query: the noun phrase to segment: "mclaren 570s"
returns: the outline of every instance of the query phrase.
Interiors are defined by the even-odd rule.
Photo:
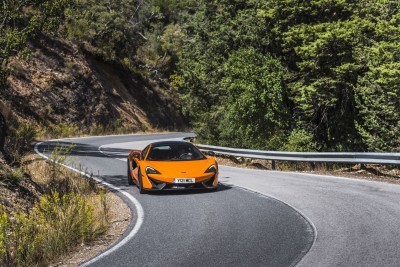
[[[189,142],[183,141],[162,141],[149,144],[142,150],[132,150],[129,155],[127,160],[128,164],[128,183],[131,185],[136,184],[141,194],[147,191],[173,190],[188,189],[216,189],[218,185],[218,165],[214,157],[214,152],[202,153],[196,146]]]

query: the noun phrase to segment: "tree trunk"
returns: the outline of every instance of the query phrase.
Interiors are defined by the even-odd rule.
[[[4,147],[5,143],[6,131],[6,121],[4,117],[0,111],[0,151],[2,151]]]
[[[7,132],[7,127],[6,120],[2,113],[0,111],[0,152],[3,156],[7,163],[11,163],[12,160],[11,157],[5,148],[5,140]]]
[[[162,57],[158,58],[154,67],[155,68],[157,69],[159,61],[162,59],[161,67],[164,63],[167,55],[167,52],[169,51],[165,51],[164,55]]]

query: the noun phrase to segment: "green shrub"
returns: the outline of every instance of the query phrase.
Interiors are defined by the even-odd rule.
[[[22,123],[18,122],[15,118],[11,118],[9,121],[10,126],[8,135],[6,141],[6,147],[7,147],[11,157],[14,162],[19,162],[24,154],[31,150],[31,144],[36,138],[37,133],[34,125],[27,123]]]
[[[20,168],[11,168],[4,165],[3,164],[0,168],[0,176],[6,181],[10,182],[14,184],[17,184],[24,179],[24,173],[22,169]]]
[[[60,123],[53,128],[53,135],[55,138],[70,137],[79,135],[80,131],[79,132],[79,128],[76,124]]]
[[[10,244],[9,240],[9,236],[8,232],[9,228],[9,218],[3,206],[0,206],[0,262],[2,266],[6,266],[5,265],[6,262],[10,262],[10,257],[11,257],[10,253],[9,244]]]
[[[313,138],[312,134],[309,133],[302,129],[296,129],[291,132],[291,133],[288,138],[287,143],[283,146],[283,150],[287,151],[304,152],[309,152],[316,151],[317,149],[317,144]]]

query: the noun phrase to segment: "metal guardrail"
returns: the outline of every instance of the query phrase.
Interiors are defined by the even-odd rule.
[[[198,148],[204,151],[212,151],[219,155],[227,155],[246,158],[259,159],[272,160],[273,170],[275,166],[275,161],[284,161],[307,162],[317,163],[318,162],[341,163],[379,164],[386,165],[400,165],[400,153],[381,153],[359,152],[290,152],[272,151],[256,150],[232,148],[215,146],[196,144]]]

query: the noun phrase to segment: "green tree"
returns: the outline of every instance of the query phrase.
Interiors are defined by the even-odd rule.
[[[254,50],[260,56],[272,57],[280,61],[278,71],[283,77],[281,84],[283,98],[280,103],[285,111],[294,117],[287,123],[283,123],[285,116],[278,117],[273,131],[288,143],[281,148],[332,150],[398,150],[399,146],[399,53],[399,1],[385,0],[376,1],[330,0],[307,1],[299,0],[271,0],[267,1],[243,0],[219,1],[199,1],[192,16],[180,26],[184,31],[184,45],[179,55],[178,70],[171,78],[186,104],[185,113],[190,117],[201,137],[210,142],[230,142],[235,145],[250,146],[251,140],[259,146],[264,146],[258,140],[267,138],[272,142],[278,138],[256,127],[270,110],[264,110],[257,113],[262,87],[252,90],[253,83],[259,83],[250,72],[245,71],[248,65],[256,74],[261,65],[238,58],[246,51]],[[244,75],[232,74],[236,62],[241,62]],[[246,120],[256,121],[255,125],[249,124]]]
[[[64,10],[70,5],[70,1],[66,0],[3,0],[0,10],[0,59],[4,65],[4,61],[10,56],[16,54],[25,48],[26,43],[30,40],[34,38],[40,33],[44,31],[52,33],[56,32],[59,26],[63,22],[64,14]]]
[[[282,132],[287,126],[287,117],[286,96],[282,81],[282,70],[279,60],[274,59],[269,54],[263,55],[252,48],[239,50],[233,53],[225,63],[223,67],[224,76],[219,84],[220,88],[226,92],[226,96],[220,104],[220,113],[222,117],[219,129],[221,133],[219,143],[223,145],[231,145],[237,147],[262,148],[265,149],[277,149],[277,147],[268,147],[267,143],[275,135]]]
[[[357,107],[360,113],[360,118],[357,122],[356,126],[369,151],[400,151],[400,3],[397,1],[391,1],[385,0],[372,3],[371,1],[363,1],[363,4],[359,11],[360,16],[373,23],[373,27],[364,46],[360,47],[356,50],[360,66],[365,66],[366,70],[365,74],[358,79],[357,85],[355,90]]]
[[[137,48],[148,40],[144,31],[148,22],[158,14],[153,14],[149,5],[149,1],[135,0],[123,0],[119,1],[99,0],[76,0],[76,6],[68,10],[67,15],[68,20],[67,27],[69,35],[76,38],[78,42],[89,44],[97,49],[96,52],[101,55],[107,60],[121,60],[126,58],[132,61],[135,57]]]
[[[312,133],[322,149],[327,150],[337,150],[360,149],[359,137],[355,127],[357,112],[355,108],[354,90],[359,74],[363,72],[363,69],[354,56],[354,49],[362,39],[365,31],[369,30],[370,25],[365,21],[355,16],[356,2],[343,0],[328,1],[272,0],[266,4],[267,15],[266,21],[270,26],[269,33],[273,40],[269,50],[281,56],[288,71],[285,77],[285,81],[290,90],[290,96],[295,105],[294,116],[297,124],[304,125],[306,131]]]
[[[282,70],[278,59],[273,59],[266,49],[269,42],[268,36],[264,35],[267,25],[263,24],[265,13],[257,9],[258,3],[254,1],[235,0],[237,1],[199,1],[196,11],[183,27],[185,31],[185,41],[179,59],[179,72],[174,77],[174,81],[184,81],[178,86],[185,104],[184,111],[192,120],[199,137],[207,142],[245,147],[266,147],[270,138],[283,132],[287,124],[283,119],[283,114],[287,113],[287,100],[284,87],[282,83]]]

